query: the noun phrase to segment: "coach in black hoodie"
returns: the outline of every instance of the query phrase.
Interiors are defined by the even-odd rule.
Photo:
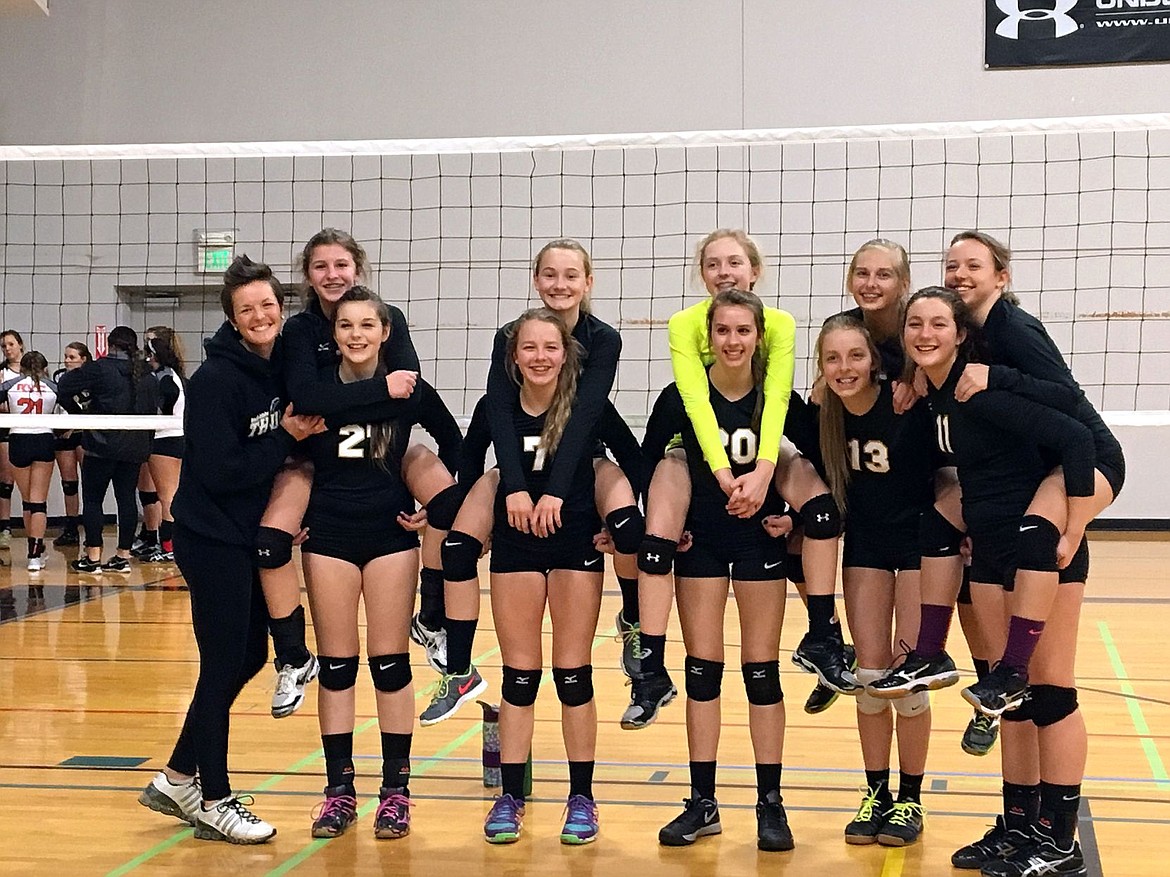
[[[266,663],[268,615],[256,568],[254,548],[258,527],[276,472],[297,441],[324,429],[322,418],[296,415],[287,404],[282,377],[280,328],[282,321],[283,289],[268,267],[240,256],[225,273],[221,303],[228,320],[206,344],[206,360],[189,381],[185,417],[186,452],[174,504],[174,556],[190,590],[194,630],[200,654],[200,672],[186,720],[166,769],[158,774],[140,795],[142,804],[193,823],[196,838],[260,844],[276,834],[273,827],[252,814],[231,791],[227,770],[229,710],[240,690]]]
[[[150,456],[153,432],[149,430],[87,430],[82,431],[82,445],[85,455],[81,465],[81,486],[85,535],[85,553],[70,565],[74,571],[84,573],[129,573],[130,554],[137,522],[136,487],[141,466]],[[108,335],[109,354],[62,375],[58,388],[59,404],[72,413],[107,414],[156,414],[158,410],[158,384],[138,346],[137,332],[126,326],[117,326]],[[117,554],[104,565],[100,563],[103,544],[104,500],[112,482],[117,506],[118,532]]]

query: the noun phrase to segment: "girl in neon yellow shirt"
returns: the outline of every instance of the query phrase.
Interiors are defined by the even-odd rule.
[[[728,499],[728,512],[746,518],[758,512],[773,481],[786,501],[803,514],[806,534],[803,554],[808,580],[810,630],[792,659],[834,690],[853,693],[858,687],[844,660],[839,625],[835,623],[834,595],[840,524],[839,509],[811,464],[790,450],[782,451],[780,441],[793,384],[795,357],[795,321],[788,312],[766,307],[763,345],[767,358],[759,453],[753,471],[733,478],[727,451],[709,400],[705,367],[712,359],[706,328],[709,299],[676,313],[668,323],[674,377],[703,454]],[[672,598],[671,561],[679,546],[691,491],[684,455],[675,449],[657,463],[647,499],[646,537],[639,555],[642,667],[621,725],[628,729],[641,728],[655,720],[659,708],[672,700],[677,693],[664,667],[665,632]],[[711,296],[728,288],[752,289],[763,273],[763,262],[756,245],[742,230],[718,229],[702,240],[696,250],[695,271]]]

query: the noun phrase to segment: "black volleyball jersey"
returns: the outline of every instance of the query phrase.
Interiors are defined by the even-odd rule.
[[[528,545],[545,550],[577,540],[590,540],[600,529],[594,494],[594,473],[592,456],[584,456],[575,467],[561,510],[562,526],[553,535],[543,538],[523,533],[509,525],[506,508],[506,489],[497,489],[494,507],[493,551],[502,541],[519,550]],[[521,468],[524,479],[524,487],[535,505],[548,486],[556,456],[560,448],[550,456],[541,445],[541,436],[547,414],[530,415],[518,401],[512,417],[513,428],[521,450]]]
[[[850,476],[847,491],[846,528],[865,530],[908,527],[916,528],[919,515],[934,501],[933,472],[940,465],[944,465],[932,439],[933,423],[929,409],[924,405],[917,405],[901,415],[894,413],[892,387],[890,381],[882,381],[876,401],[869,411],[859,416],[845,411],[844,423],[846,443],[845,453]]]
[[[413,425],[421,424],[437,441],[441,458],[451,467],[458,458],[460,434],[456,422],[435,390],[420,377],[403,416],[376,422],[351,422],[342,415],[327,418],[328,431],[306,439],[305,445],[314,463],[314,476],[310,500],[305,520],[309,527],[345,528],[356,533],[382,532],[388,527],[399,527],[395,519],[400,512],[412,513],[415,507],[414,500],[402,479],[401,462],[409,443]],[[391,430],[391,442],[383,458],[374,458],[372,446],[376,435],[384,429]]]
[[[881,358],[881,367],[882,377],[892,380],[901,380],[905,364],[905,356],[900,335],[896,333],[893,337],[878,341],[874,339]],[[859,306],[842,312],[840,316],[851,317],[864,324],[864,311]]]
[[[691,480],[692,496],[686,527],[697,541],[760,537],[769,538],[760,523],[763,517],[783,510],[783,502],[770,491],[769,497],[756,515],[745,519],[730,515],[726,509],[728,499],[706,461],[676,385],[672,383],[663,390],[656,401],[648,422],[643,447],[644,456],[649,460],[660,460],[667,444],[674,435],[681,435]],[[756,463],[759,441],[759,425],[753,422],[760,390],[757,386],[739,400],[729,400],[711,385],[709,395],[734,477],[753,471]]]
[[[953,456],[962,489],[963,515],[969,530],[975,533],[1019,518],[1025,512],[1041,481],[1051,468],[1041,450],[1052,451],[1063,468],[1067,496],[1092,496],[1094,489],[1095,452],[1091,430],[1072,417],[1023,396],[1001,390],[986,390],[961,403],[954,398],[955,388],[967,362],[959,358],[941,388],[928,387],[927,401],[934,420],[935,441],[940,450]]]

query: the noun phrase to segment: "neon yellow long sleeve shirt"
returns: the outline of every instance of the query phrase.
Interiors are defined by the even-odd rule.
[[[670,318],[668,326],[670,352],[674,377],[705,458],[713,472],[731,466],[710,401],[706,368],[713,360],[707,332],[707,316],[712,300],[705,300],[676,313]],[[785,418],[793,386],[795,359],[795,320],[788,312],[766,306],[763,345],[766,358],[764,389],[765,401],[762,413],[759,459],[777,462]]]

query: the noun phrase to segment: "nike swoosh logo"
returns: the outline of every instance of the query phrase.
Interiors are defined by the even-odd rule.
[[[1038,529],[1038,525],[1030,525],[1026,526],[1022,526],[1019,528],[1019,532],[1023,532],[1034,529]]]
[[[584,566],[590,566],[594,564],[600,560],[600,558],[594,558],[584,562]]]
[[[900,671],[908,678],[912,679],[916,678],[921,675],[924,671],[928,669],[926,666],[922,666],[911,671]]]
[[[1078,800],[1080,796],[1076,795],[1072,795],[1070,796],[1063,796],[1062,800],[1070,802]]]
[[[630,519],[629,516],[621,521],[613,523],[614,529],[618,529],[625,525]]]
[[[1043,634],[1043,630],[1029,629],[1028,634],[1034,636],[1039,636]]]
[[[337,670],[344,669],[346,665],[344,663],[340,664],[336,664],[329,663],[329,670]]]
[[[462,544],[461,542],[456,542],[444,541],[444,547],[456,547]]]
[[[461,696],[467,693],[475,685],[476,681],[474,677],[472,677],[456,687]]]
[[[763,568],[765,570],[770,570],[780,565],[784,561],[777,561],[772,563],[764,563]]]
[[[393,662],[384,665],[380,664],[379,666],[379,670],[383,671],[387,670],[396,665],[397,662]]]
[[[708,824],[712,822],[716,815],[714,810],[704,813],[704,823]]]

